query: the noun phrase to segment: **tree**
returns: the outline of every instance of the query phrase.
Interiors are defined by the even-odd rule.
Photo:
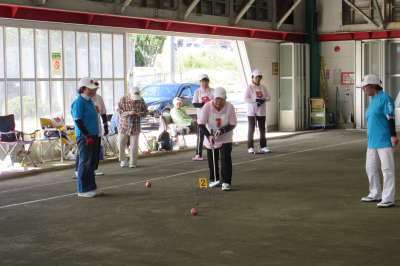
[[[133,34],[132,34],[131,38],[132,42],[134,42],[138,48],[143,57],[144,65],[146,67],[153,67],[155,63],[158,54],[161,54],[163,51],[164,43],[166,39],[166,36],[147,35]]]

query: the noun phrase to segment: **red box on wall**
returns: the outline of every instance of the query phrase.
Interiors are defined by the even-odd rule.
[[[344,85],[354,85],[354,72],[342,72],[341,75],[341,84]]]

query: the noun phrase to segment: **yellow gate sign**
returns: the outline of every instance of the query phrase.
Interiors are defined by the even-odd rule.
[[[205,178],[200,178],[199,180],[200,188],[207,188],[207,179]]]

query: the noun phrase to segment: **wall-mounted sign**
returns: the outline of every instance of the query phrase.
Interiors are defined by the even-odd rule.
[[[272,75],[278,75],[279,73],[278,62],[273,62],[272,65]]]
[[[326,79],[329,79],[330,75],[330,74],[329,70],[326,70]]]
[[[51,54],[52,58],[51,69],[52,76],[62,76],[62,59],[61,52],[52,52]]]
[[[342,72],[341,75],[341,84],[344,85],[354,85],[354,72]]]

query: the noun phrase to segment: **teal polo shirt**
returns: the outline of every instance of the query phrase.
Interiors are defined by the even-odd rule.
[[[392,147],[390,131],[388,121],[386,115],[391,113],[394,117],[394,102],[392,98],[387,94],[380,90],[371,100],[370,104],[366,113],[367,127],[367,136],[368,148],[379,148]]]
[[[74,101],[71,106],[72,115],[74,120],[75,128],[75,136],[81,136],[81,132],[75,123],[75,119],[81,119],[87,131],[92,135],[98,136],[99,134],[98,116],[97,111],[92,100],[91,99],[87,100],[85,99],[79,94],[77,98]]]

